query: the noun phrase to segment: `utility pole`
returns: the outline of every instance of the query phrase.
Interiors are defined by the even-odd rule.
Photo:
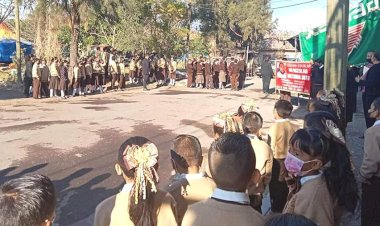
[[[15,20],[16,38],[16,56],[17,72],[17,76],[18,82],[20,82],[22,81],[21,72],[21,49],[20,26],[19,7],[20,0],[14,0],[15,10]]]
[[[327,30],[326,45],[325,54],[324,77],[324,89],[328,91],[336,90],[341,92],[344,96],[346,91],[347,71],[348,53],[347,49],[348,27],[349,0],[327,0]]]

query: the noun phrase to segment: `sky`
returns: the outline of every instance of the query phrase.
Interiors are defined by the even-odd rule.
[[[320,26],[326,23],[327,0],[318,0],[314,2],[309,3],[285,8],[276,9],[276,8],[286,6],[312,1],[310,0],[271,0],[271,6],[273,10],[273,20],[278,19],[278,29],[282,31],[297,32],[306,31],[312,28]]]

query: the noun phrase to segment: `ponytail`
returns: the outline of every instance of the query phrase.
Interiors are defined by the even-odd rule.
[[[143,137],[134,137],[127,140],[119,149],[118,162],[124,172],[126,177],[133,179],[134,183],[129,198],[129,217],[135,226],[154,226],[153,213],[154,198],[157,191],[156,184],[159,178],[156,169],[158,161],[158,151],[156,146],[147,139]]]
[[[354,174],[351,167],[350,155],[346,145],[338,142],[333,138],[330,138],[330,147],[329,151],[330,161],[330,166],[325,169],[323,174],[326,180],[327,185],[329,190],[337,199],[339,205],[345,207],[349,212],[354,212],[357,205],[358,199],[358,189]]]
[[[354,174],[351,167],[350,155],[345,144],[341,136],[334,136],[339,134],[337,133],[333,134],[328,131],[323,131],[313,128],[306,129],[301,129],[294,133],[290,141],[291,145],[298,148],[308,155],[315,157],[320,156],[324,165],[321,169],[329,191],[332,196],[337,199],[339,205],[345,208],[349,211],[354,212],[358,202],[358,189]],[[327,123],[328,125],[332,124]]]
[[[130,193],[129,204],[129,215],[130,219],[134,224],[136,226],[154,226],[153,213],[153,206],[154,202],[155,192],[152,191],[152,187],[149,183],[146,187],[146,195],[145,199],[140,195],[136,195],[134,191]],[[136,189],[135,188],[136,184],[132,187],[132,191]]]
[[[338,120],[327,112],[319,111],[321,112],[316,112],[310,113],[305,116],[304,125],[307,128],[313,128],[318,130],[328,139],[329,145],[326,155],[327,156],[326,160],[329,161],[324,168],[324,175],[329,190],[337,199],[339,205],[345,207],[348,211],[354,212],[358,202],[358,189],[354,174],[351,166],[350,154],[347,148],[345,138]]]

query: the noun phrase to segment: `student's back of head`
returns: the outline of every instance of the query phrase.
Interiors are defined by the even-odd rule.
[[[158,168],[158,149],[150,140],[144,137],[136,136],[128,139],[120,146],[118,153],[118,162],[116,166],[116,170],[118,174],[127,177],[129,181],[134,184],[131,193],[129,203],[129,219],[136,225],[153,225],[153,203],[157,190],[155,185],[158,181],[158,175],[156,171]]]
[[[191,135],[178,135],[174,140],[174,148],[171,152],[171,156],[173,167],[177,173],[188,173],[188,168],[190,167],[195,168],[199,168],[202,163],[202,150],[201,145],[198,139]]]
[[[275,112],[275,116],[279,118],[286,119],[290,117],[293,110],[293,106],[292,105],[289,101],[283,100],[278,100],[275,104],[275,108],[274,106]]]
[[[229,191],[244,192],[255,171],[255,155],[250,140],[246,136],[236,133],[224,133],[215,141],[211,145],[208,156],[209,158],[209,164],[210,172],[218,188]]]
[[[291,214],[282,214],[284,215],[279,215],[269,219],[265,225],[266,226],[318,226],[314,222],[308,219],[303,216]]]
[[[255,112],[249,112],[245,114],[243,120],[243,129],[245,134],[251,134],[258,135],[263,125],[263,119],[261,115],[259,113]]]
[[[0,202],[0,226],[50,226],[54,218],[56,200],[54,187],[52,182],[48,177],[40,175],[35,175],[31,176],[26,176],[8,181],[1,187]]]

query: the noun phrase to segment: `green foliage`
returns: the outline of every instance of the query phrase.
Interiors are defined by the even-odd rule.
[[[201,36],[199,37],[197,37],[191,40],[190,45],[190,51],[192,54],[199,55],[209,55],[210,51],[210,46],[209,46],[207,41],[205,37]]]
[[[250,39],[255,44],[257,44],[263,40],[265,35],[269,33],[273,29],[272,16],[272,12],[270,8],[270,3],[266,0],[258,0],[254,1],[250,0],[241,0],[238,4],[235,0],[229,4],[229,8],[228,13],[230,20],[230,24],[236,25],[240,29],[243,36],[243,40],[247,40]]]
[[[59,42],[64,46],[66,45],[70,45],[71,39],[71,31],[69,27],[70,26],[65,26],[59,31],[58,38]]]
[[[254,45],[259,45],[265,36],[272,28],[272,14],[268,0],[194,0],[190,1],[176,0],[50,0],[49,3],[53,3],[65,10],[68,21],[72,20],[74,15],[78,15],[80,19],[80,34],[78,42],[79,47],[83,50],[89,45],[104,44],[109,44],[120,50],[129,51],[154,51],[170,55],[181,55],[189,51],[204,54],[209,54],[212,46],[221,50],[234,48],[237,42],[242,43],[248,40],[253,41]],[[72,24],[69,24],[59,31],[59,41],[64,46],[69,46],[71,40]],[[189,31],[189,21],[196,21],[199,26],[199,31]],[[187,37],[191,33],[190,46],[187,46]],[[214,40],[217,44],[209,44]],[[191,14],[188,13],[190,8],[191,6]]]
[[[215,37],[218,49],[232,49],[236,42],[243,44],[242,43],[248,40],[253,42],[253,46],[259,45],[267,34],[273,29],[272,18],[272,13],[270,9],[270,2],[266,0],[198,0],[194,6],[195,19],[199,20],[201,23],[200,29],[202,33],[209,37]]]

